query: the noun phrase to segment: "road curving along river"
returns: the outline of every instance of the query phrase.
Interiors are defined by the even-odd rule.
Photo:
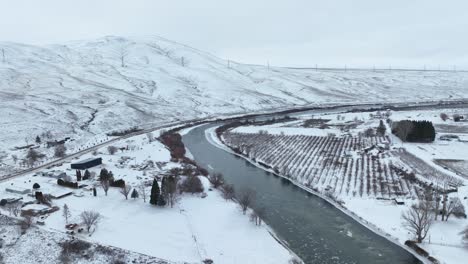
[[[223,174],[227,182],[233,184],[237,190],[247,187],[254,189],[257,194],[256,206],[266,208],[266,214],[265,221],[275,232],[305,263],[322,264],[351,264],[355,263],[372,264],[390,263],[395,264],[411,264],[422,263],[418,259],[401,247],[374,233],[332,205],[320,198],[307,192],[291,183],[287,180],[269,173],[241,158],[211,144],[205,136],[205,130],[220,124],[206,124],[192,129],[183,136],[183,142],[194,157],[197,163],[213,172],[219,172]]]

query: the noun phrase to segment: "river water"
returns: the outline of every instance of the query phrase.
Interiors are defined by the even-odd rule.
[[[237,190],[248,187],[253,189],[257,192],[256,206],[262,207],[266,209],[265,221],[276,233],[280,238],[287,242],[289,246],[305,263],[350,264],[354,263],[377,264],[383,263],[402,264],[422,263],[419,260],[405,250],[382,237],[372,232],[342,212],[320,198],[308,193],[284,179],[267,172],[251,164],[243,159],[212,145],[205,136],[205,130],[217,124],[207,124],[195,128],[183,136],[183,141],[198,163],[212,172],[219,172],[223,174],[227,182],[233,184]]]

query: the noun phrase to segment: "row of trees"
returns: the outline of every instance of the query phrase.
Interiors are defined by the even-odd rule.
[[[435,129],[431,121],[427,121],[401,120],[403,121],[393,122],[392,125],[392,133],[399,137],[401,140],[409,142],[433,142],[435,138],[436,132],[435,134]]]

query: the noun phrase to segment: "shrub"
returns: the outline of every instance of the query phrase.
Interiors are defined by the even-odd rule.
[[[230,200],[234,198],[235,196],[235,190],[233,185],[231,184],[224,184],[221,190],[222,192],[223,198],[226,200]]]
[[[118,150],[117,147],[113,146],[109,146],[108,145],[107,150],[110,155],[114,155],[117,151]]]
[[[57,182],[58,185],[68,187],[77,189],[78,188],[78,184],[77,182],[73,182],[65,181],[62,179],[58,179]]]
[[[201,180],[196,176],[188,176],[185,180],[182,185],[182,190],[183,192],[194,193],[200,193],[204,191],[204,189]]]
[[[124,180],[122,179],[117,179],[119,180],[112,181],[110,182],[110,186],[112,187],[116,187],[121,188],[125,187],[125,183],[126,184]]]
[[[446,113],[441,113],[440,116],[440,118],[444,121],[448,120],[449,117],[448,116]]]
[[[218,188],[220,186],[224,183],[224,178],[222,174],[220,173],[215,173],[211,175],[210,174],[209,179],[214,188]]]

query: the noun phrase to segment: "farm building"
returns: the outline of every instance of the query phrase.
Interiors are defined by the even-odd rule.
[[[90,158],[76,163],[72,163],[71,166],[72,169],[84,170],[102,164],[102,158]]]

